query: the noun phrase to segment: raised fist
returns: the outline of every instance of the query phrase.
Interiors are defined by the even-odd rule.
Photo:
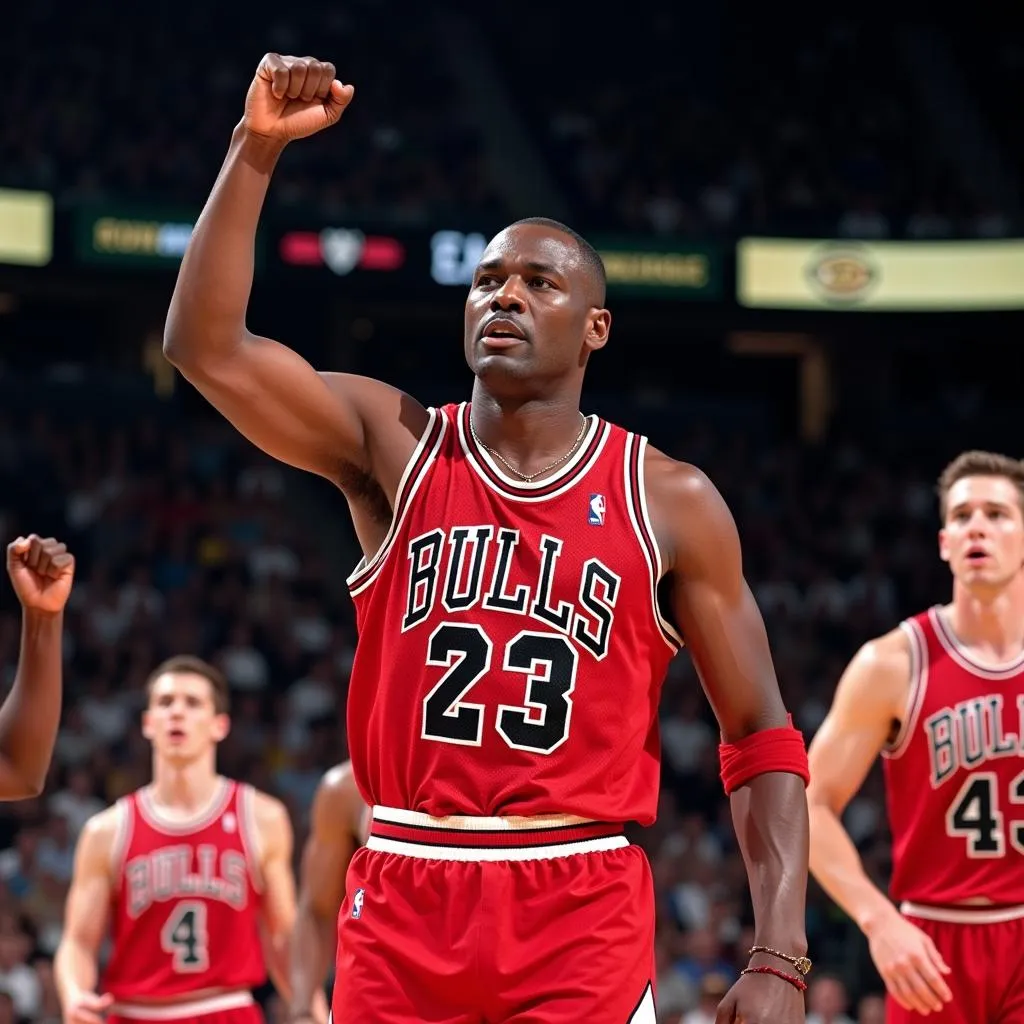
[[[312,135],[336,123],[352,99],[354,92],[353,85],[344,85],[335,78],[335,65],[308,57],[297,57],[268,53],[263,57],[247,95],[243,120],[244,127],[250,134],[286,142]]]
[[[33,533],[27,537],[19,537],[7,546],[7,569],[16,593],[25,610],[53,613],[62,611],[69,597],[74,575],[75,561],[64,544],[52,538],[41,538]]]

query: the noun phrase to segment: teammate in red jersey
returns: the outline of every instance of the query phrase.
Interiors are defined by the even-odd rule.
[[[888,1020],[900,1024],[924,1017],[950,1024],[1019,1024],[1024,1012],[1024,792],[1024,464],[1001,455],[972,451],[956,458],[940,476],[940,554],[953,573],[953,602],[916,616],[860,649],[840,681],[831,710],[811,745],[811,869],[824,888],[862,928],[889,993]],[[868,877],[839,818],[878,754],[882,755],[893,844],[892,903]]]
[[[314,1010],[317,995],[327,976],[335,950],[338,913],[345,895],[345,879],[349,864],[355,851],[366,842],[369,826],[369,809],[363,800],[354,779],[350,761],[331,768],[322,778],[315,795],[311,812],[310,833],[303,850],[297,915],[292,937],[291,984],[291,1024],[306,1020],[319,1021]]]
[[[13,541],[7,546],[7,571],[22,608],[21,644],[13,687],[0,708],[0,800],[18,800],[37,795],[42,791],[50,764],[60,720],[62,699],[62,656],[63,612],[71,591],[74,573],[74,559],[62,542],[33,534]]]
[[[150,677],[142,731],[153,747],[153,781],[88,821],[79,840],[62,941],[55,957],[55,975],[67,1024],[127,1024],[134,1021],[184,1022],[199,1018],[206,1024],[257,1024],[262,1018],[250,992],[266,980],[267,967],[283,995],[288,996],[287,945],[295,914],[291,824],[281,802],[216,774],[216,747],[229,731],[227,682],[215,668],[196,658],[179,656],[160,665]],[[96,960],[109,924],[113,948],[101,980]]]
[[[610,337],[603,262],[591,246],[567,227],[542,218],[518,222],[491,240],[476,271],[465,309],[465,356],[476,378],[470,405],[428,409],[386,384],[346,374],[318,374],[296,353],[245,328],[256,227],[273,168],[285,144],[335,123],[354,95],[329,63],[270,54],[260,64],[222,170],[183,259],[164,334],[167,357],[251,440],[271,455],[335,481],[347,496],[366,558],[350,580],[361,634],[348,692],[348,733],[354,776],[374,815],[368,842],[352,859],[339,924],[334,1022],[490,1024],[646,1024],[653,1020],[653,887],[647,859],[623,836],[623,821],[653,821],[659,786],[658,698],[666,668],[684,635],[721,726],[723,776],[752,882],[758,948],[754,961],[723,1001],[722,1019],[787,1023],[803,1019],[807,831],[806,751],[782,704],[761,616],[744,580],[736,526],[722,498],[703,474],[650,448],[644,439],[579,410],[585,366]]]

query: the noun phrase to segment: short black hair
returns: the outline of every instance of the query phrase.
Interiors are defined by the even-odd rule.
[[[607,278],[605,265],[598,251],[583,236],[567,225],[552,218],[544,217],[529,217],[518,220],[509,226],[532,225],[547,227],[569,236],[574,242],[585,266],[589,270],[596,292],[595,305],[603,307],[606,296]]]

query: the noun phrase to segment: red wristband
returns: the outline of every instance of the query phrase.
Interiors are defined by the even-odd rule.
[[[789,726],[760,730],[734,743],[720,743],[719,750],[722,782],[727,796],[756,776],[770,772],[784,772],[799,775],[806,785],[809,781],[809,769],[806,748],[802,735],[792,724],[792,717],[788,716]]]
[[[781,979],[787,982],[802,992],[806,992],[808,985],[803,981],[797,977],[781,970],[768,966],[753,966],[742,970],[741,974],[755,973],[772,975]]]

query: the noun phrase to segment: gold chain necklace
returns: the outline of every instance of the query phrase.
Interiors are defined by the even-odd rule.
[[[532,474],[527,475],[514,466],[497,451],[484,443],[476,433],[471,416],[469,420],[470,432],[475,442],[503,464],[510,471],[522,480],[528,483],[556,468],[570,458],[579,446],[585,434],[588,423],[588,418],[581,413],[582,421],[580,431],[572,446],[560,457],[542,469]]]

